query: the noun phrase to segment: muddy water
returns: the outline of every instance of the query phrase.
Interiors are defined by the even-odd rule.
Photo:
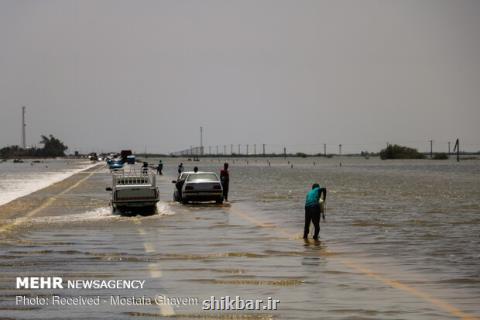
[[[174,317],[178,318],[279,319],[467,319],[480,316],[480,162],[420,161],[385,162],[373,159],[341,159],[314,159],[271,160],[270,167],[265,159],[231,159],[231,203],[224,205],[181,205],[171,201],[172,184],[178,160],[165,160],[165,175],[159,178],[162,199],[155,216],[123,217],[112,213],[108,205],[109,194],[103,191],[110,181],[108,172],[102,167],[92,168],[55,185],[18,199],[0,208],[1,226],[8,226],[0,235],[0,315],[7,318],[22,319],[106,318],[111,319]],[[96,290],[63,289],[39,290],[15,290],[15,276],[60,276],[66,279],[145,279],[145,287],[141,290],[102,289]],[[304,197],[313,181],[328,187],[327,222],[322,224],[320,243],[301,240]],[[212,297],[239,296],[245,299],[279,299],[278,310],[223,312],[202,310],[202,302]],[[49,297],[53,295],[99,297],[102,301],[98,306],[16,305],[16,295]],[[110,298],[116,295],[126,297],[145,297],[196,298],[188,304],[112,306]],[[201,170],[219,170],[222,161],[206,159],[200,162],[184,162],[188,169],[197,164]]]

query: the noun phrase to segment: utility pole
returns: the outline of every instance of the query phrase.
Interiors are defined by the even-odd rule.
[[[26,127],[25,118],[26,108],[24,105],[22,108],[22,148],[25,149],[26,149]]]
[[[203,155],[204,153],[203,142],[203,127],[200,127],[200,155],[204,156]]]
[[[248,157],[249,153],[249,144],[247,144],[246,147],[246,154]]]
[[[433,140],[430,140],[430,158],[433,158]]]
[[[226,145],[224,145],[224,155],[226,155]]]
[[[233,144],[231,144],[230,147],[230,154],[233,155]]]
[[[238,155],[240,155],[241,150],[241,146],[239,143],[238,145]]]
[[[287,156],[286,150],[286,147],[284,147],[284,156],[285,160]]]
[[[448,141],[448,155],[452,154],[451,153],[451,143],[452,142]]]
[[[339,144],[339,155],[342,155],[342,144]]]
[[[324,157],[326,157],[326,144],[323,145],[324,149]]]
[[[263,157],[265,157],[266,156],[265,145],[264,143],[263,145]]]
[[[457,137],[456,141],[453,151],[455,152],[456,150],[457,158],[457,162],[459,162],[460,158],[460,145],[459,140]]]

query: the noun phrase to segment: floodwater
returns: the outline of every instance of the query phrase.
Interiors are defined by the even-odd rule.
[[[64,180],[0,206],[0,317],[8,319],[139,319],[162,318],[191,319],[480,319],[480,160],[470,160],[461,162],[424,160],[396,161],[344,157],[328,159],[311,158],[269,159],[230,159],[230,202],[220,206],[212,204],[193,204],[185,206],[171,201],[177,164],[182,160],[189,170],[195,165],[206,171],[219,171],[223,163],[222,159],[203,159],[199,163],[182,159],[164,159],[165,175],[158,178],[162,201],[158,205],[158,213],[150,216],[125,217],[113,214],[108,204],[109,195],[104,188],[110,184],[110,175],[102,164],[73,175]],[[144,289],[15,289],[15,278],[22,276],[54,276],[69,280],[145,280]],[[306,192],[315,181],[328,188],[326,223],[321,224],[320,242],[303,242],[303,203]],[[226,311],[202,310],[212,296],[217,299],[228,296],[232,299],[279,299],[277,309]],[[17,296],[50,300],[53,295],[64,297],[99,297],[99,305],[84,306],[16,303]],[[19,187],[14,177],[31,164],[0,163],[0,176],[9,174],[9,180],[0,181],[0,190]],[[116,306],[111,297],[134,297],[138,303]],[[58,171],[71,172],[73,164],[58,163]],[[74,164],[76,170],[85,164]],[[156,164],[157,159],[147,159]]]
[[[24,163],[14,163],[11,161],[0,163],[0,206],[17,198],[46,187],[52,184],[65,179],[73,174],[91,166],[90,162],[80,161],[67,161],[60,159],[51,159],[47,160],[25,160]]]

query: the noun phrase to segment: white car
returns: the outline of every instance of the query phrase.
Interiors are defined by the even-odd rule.
[[[216,173],[210,172],[183,172],[176,181],[172,181],[175,185],[174,196],[174,200],[184,203],[188,203],[190,201],[214,201],[219,204],[223,203],[223,189],[219,178]]]

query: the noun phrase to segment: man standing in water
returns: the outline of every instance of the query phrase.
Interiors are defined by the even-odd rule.
[[[320,216],[321,212],[320,199],[323,192],[323,201],[327,200],[326,199],[326,188],[320,188],[319,183],[312,184],[312,189],[307,193],[305,205],[305,219],[304,234],[303,238],[307,240],[310,226],[310,222],[313,222],[315,229],[313,239],[318,241],[318,237],[320,230]],[[323,213],[323,218],[325,222],[325,216]]]
[[[163,164],[162,160],[159,160],[159,162],[157,168],[157,173],[160,175],[164,174],[162,172],[163,168]]]
[[[224,200],[228,202],[229,181],[229,178],[228,163],[224,163],[224,168],[220,173],[220,178],[223,190],[223,192]]]
[[[142,173],[145,175],[149,174],[148,173],[148,162],[143,162],[142,169]]]

